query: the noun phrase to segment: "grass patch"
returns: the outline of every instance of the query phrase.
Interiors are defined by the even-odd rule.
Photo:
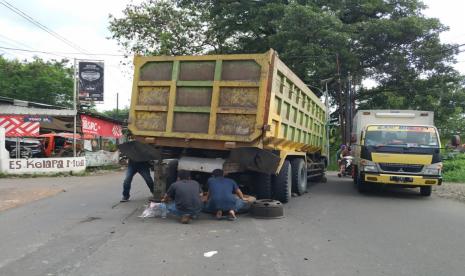
[[[465,183],[465,155],[463,154],[458,154],[448,159],[444,160],[443,163],[444,164],[443,171],[443,177],[445,182],[460,182]]]
[[[330,162],[329,166],[327,167],[327,171],[339,171],[339,167],[336,160],[331,159]]]

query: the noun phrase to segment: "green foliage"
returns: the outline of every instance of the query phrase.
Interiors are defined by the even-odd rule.
[[[443,161],[444,166],[443,170],[444,174],[443,172],[444,181],[449,182],[460,182],[464,183],[465,181],[465,155],[463,154],[458,154],[453,158],[446,160]]]
[[[73,88],[72,69],[67,66],[67,60],[57,61],[45,61],[39,58],[35,58],[30,62],[21,62],[17,60],[8,60],[0,56],[0,95],[6,97],[54,105],[72,107]]]
[[[126,108],[120,109],[118,111],[115,109],[104,111],[101,113],[104,115],[111,118],[122,121],[127,121],[129,117],[129,109],[127,106]]]
[[[352,77],[356,97],[355,101],[360,108],[390,108],[431,110],[435,112],[436,122],[443,138],[465,130],[463,116],[465,101],[464,78],[452,68],[458,48],[453,45],[440,43],[439,35],[447,29],[438,19],[425,17],[422,13],[426,6],[420,0],[311,0],[237,0],[233,1],[217,0],[148,0],[138,5],[128,5],[121,18],[110,17],[110,30],[113,36],[128,53],[176,55],[210,53],[251,53],[264,52],[271,48],[277,50],[282,60],[306,83],[319,87],[321,79],[335,77],[336,81],[329,84],[329,91],[337,113],[343,110],[343,93],[348,90],[348,75]],[[378,85],[373,88],[364,87],[362,80],[373,79]]]
[[[175,1],[165,0],[148,0],[138,5],[130,4],[123,10],[124,18],[117,18],[111,15],[109,29],[112,33],[112,38],[117,40],[119,44],[131,53],[158,55],[173,55],[194,54],[202,52],[205,48],[203,29],[204,25],[196,9],[175,8]]]

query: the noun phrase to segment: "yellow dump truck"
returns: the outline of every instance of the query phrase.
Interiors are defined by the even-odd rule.
[[[275,51],[271,50],[263,54],[213,55],[197,56],[135,56],[134,61],[135,70],[130,111],[129,129],[137,141],[150,144],[160,150],[160,158],[155,168],[155,178],[160,193],[175,180],[177,170],[189,170],[200,183],[204,184],[212,171],[219,168],[236,180],[243,190],[260,198],[275,198],[285,203],[289,201],[292,192],[299,195],[307,192],[307,178],[323,179],[326,160],[324,149],[325,141],[326,109],[321,101],[278,57]]]

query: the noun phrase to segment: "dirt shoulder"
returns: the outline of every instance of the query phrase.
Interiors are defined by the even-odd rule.
[[[0,188],[0,211],[6,210],[12,208],[34,201],[47,197],[55,195],[66,190],[65,189],[46,187],[39,187],[35,188],[31,187],[23,188]]]
[[[79,176],[66,176],[62,175],[50,176],[36,176],[32,177],[22,176],[9,176],[0,178],[0,212],[8,209],[17,207],[35,201],[52,196],[86,185],[95,185],[99,180],[102,177],[117,175],[121,175],[121,182],[124,177],[122,170],[98,170]]]
[[[452,199],[460,201],[465,203],[465,183],[444,183],[440,186],[437,186],[433,187],[433,193],[438,196],[444,198]]]

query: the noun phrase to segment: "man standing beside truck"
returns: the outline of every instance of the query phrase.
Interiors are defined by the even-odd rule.
[[[142,176],[146,183],[153,196],[154,190],[154,182],[151,176],[150,171],[150,164],[148,161],[138,162],[129,159],[128,166],[125,179],[123,183],[123,190],[121,202],[127,202],[130,197],[130,192],[132,180],[135,174],[138,173]]]

